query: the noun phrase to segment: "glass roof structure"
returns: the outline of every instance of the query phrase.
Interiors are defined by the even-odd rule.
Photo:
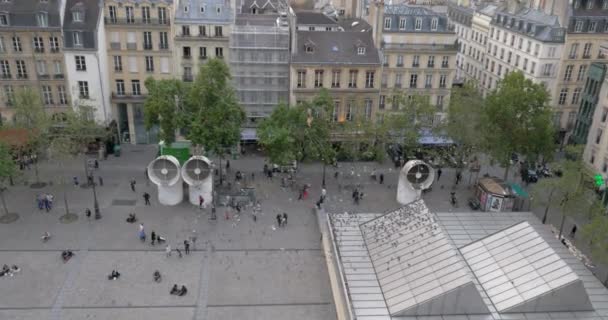
[[[336,259],[341,266],[345,284],[343,289],[347,292],[349,309],[357,320],[541,320],[608,320],[608,291],[583,263],[570,252],[556,237],[549,226],[544,225],[530,212],[502,212],[498,213],[482,212],[450,212],[448,213],[430,213],[453,248],[463,249],[467,246],[515,226],[525,221],[542,239],[567,267],[577,276],[590,303],[591,307],[589,311],[576,311],[581,309],[565,309],[549,311],[530,312],[526,310],[511,308],[499,310],[492,301],[491,296],[484,288],[459,250],[454,249],[472,279],[478,292],[489,311],[485,314],[471,314],[467,313],[434,315],[399,315],[390,313],[378,277],[367,248],[362,229],[366,223],[384,215],[380,213],[345,213],[328,215],[330,228],[338,253]],[[548,295],[557,294],[563,297],[574,291],[562,286],[551,290]],[[390,267],[396,266],[395,259]]]
[[[528,222],[522,222],[513,226],[483,238],[460,249],[462,254],[497,310],[502,313],[511,312],[540,312],[593,310],[581,281],[577,275],[556,253]]]
[[[469,271],[423,201],[416,201],[394,211],[362,224],[360,228],[390,314],[394,316],[400,315],[482,314],[489,312],[476,288]]]

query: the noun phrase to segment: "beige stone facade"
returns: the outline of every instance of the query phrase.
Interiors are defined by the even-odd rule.
[[[69,91],[66,82],[62,37],[60,28],[48,27],[44,28],[32,27],[0,27],[0,88],[2,95],[0,102],[0,112],[2,116],[2,122],[11,123],[14,115],[13,102],[16,91],[25,87],[32,88],[38,92],[46,109],[52,113],[65,111],[68,106]]]
[[[301,101],[311,101],[323,87],[328,90],[334,102],[334,108],[332,114],[332,120],[338,122],[353,121],[360,117],[367,120],[376,121],[379,104],[379,91],[380,87],[378,76],[380,72],[378,65],[343,65],[295,64],[291,63],[290,72],[291,94],[290,101],[293,106]]]
[[[150,77],[157,79],[169,79],[174,77],[173,49],[172,16],[172,0],[127,1],[109,0],[105,2],[104,11],[108,52],[109,84],[111,88],[113,113],[117,121],[122,142],[131,143],[157,143],[154,132],[147,132],[144,127],[143,118],[143,105],[146,93],[145,80]]]

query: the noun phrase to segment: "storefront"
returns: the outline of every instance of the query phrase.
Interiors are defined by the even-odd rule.
[[[515,196],[510,186],[501,179],[494,177],[485,177],[478,180],[476,187],[475,194],[476,199],[479,200],[481,210],[484,211],[497,212],[512,211],[515,203]]]

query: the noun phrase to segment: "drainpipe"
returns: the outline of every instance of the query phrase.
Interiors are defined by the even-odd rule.
[[[103,120],[104,125],[108,125],[108,116],[107,112],[105,96],[104,83],[102,76],[98,52],[95,52],[95,57],[97,62],[99,77],[100,77],[101,91],[101,97],[103,110],[104,118],[104,122]]]

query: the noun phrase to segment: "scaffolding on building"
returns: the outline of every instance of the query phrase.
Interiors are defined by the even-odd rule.
[[[250,120],[246,125],[252,127],[256,126],[257,119],[269,116],[279,103],[288,103],[289,85],[289,60],[290,36],[287,12],[278,8],[276,14],[237,14],[236,23],[232,29],[229,43],[231,72],[236,95]]]

